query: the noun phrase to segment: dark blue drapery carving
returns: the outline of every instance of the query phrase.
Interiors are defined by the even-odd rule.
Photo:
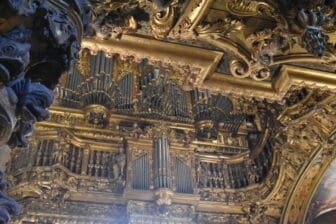
[[[92,33],[89,24],[91,9],[88,0],[3,0],[0,3],[0,14],[2,22],[0,29],[0,93],[1,97],[0,106],[0,144],[6,143],[11,147],[24,147],[28,145],[27,137],[32,133],[33,125],[36,121],[46,120],[49,116],[47,109],[52,103],[54,99],[52,91],[57,84],[60,77],[71,65],[77,61],[80,48],[80,42],[83,35]],[[0,223],[8,223],[11,215],[17,213],[19,209],[15,201],[7,196],[3,191],[7,184],[2,181],[4,176],[0,172]]]

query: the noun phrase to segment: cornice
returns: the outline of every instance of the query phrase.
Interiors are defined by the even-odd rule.
[[[221,213],[229,213],[244,214],[244,212],[242,206],[232,205],[223,205],[223,203],[221,202],[215,202],[205,201],[201,201],[197,206],[196,210],[202,212]]]
[[[219,92],[227,94],[232,94],[236,96],[243,96],[247,98],[252,97],[259,99],[265,98],[270,100],[281,101],[293,85],[294,86],[298,86],[324,89],[334,91],[336,90],[336,77],[334,73],[315,70],[297,66],[289,65],[283,65],[278,72],[275,78],[270,82],[264,82],[247,79],[242,79],[218,73],[214,73],[210,78],[205,80],[201,87],[210,89],[215,92]]]
[[[194,72],[194,76],[189,79],[188,87],[192,86],[204,89],[211,89],[212,92],[227,94],[232,94],[236,96],[243,96],[247,98],[252,98],[267,99],[273,101],[281,101],[292,86],[307,86],[313,88],[320,88],[335,91],[336,87],[336,75],[332,72],[322,71],[314,69],[286,64],[292,62],[319,63],[323,63],[322,59],[316,58],[309,54],[291,55],[275,57],[274,64],[279,64],[280,68],[276,72],[272,81],[258,81],[247,78],[240,78],[227,74],[215,72],[218,63],[223,54],[222,52],[205,49],[172,43],[136,36],[124,35],[121,40],[113,40],[85,39],[83,43],[83,48],[88,48],[92,52],[96,52],[102,50],[109,54],[119,54],[125,56],[133,56],[139,60],[145,58],[147,58],[154,62],[160,61],[164,64],[171,65],[176,69],[180,66],[190,66]],[[233,44],[231,51],[238,49]],[[239,55],[246,55],[246,52]]]
[[[69,118],[71,118],[84,122],[85,114],[85,109],[76,109],[57,106],[53,106],[48,109],[51,115],[51,119],[46,122],[41,122],[37,124],[37,128],[44,126],[64,128],[70,128],[76,130],[96,131],[98,132],[115,134],[120,132],[118,129],[113,128],[114,130],[107,128],[101,128],[91,127],[83,124],[81,125],[77,125],[69,124]],[[168,125],[172,129],[176,129],[185,130],[189,131],[194,130],[193,124],[188,124],[177,122],[168,121],[137,117],[138,116],[131,116],[111,113],[109,119],[109,123],[115,125],[124,120],[136,122],[147,122],[153,124],[159,124]],[[53,115],[59,115],[63,116],[67,118],[67,120],[63,120],[63,122],[58,122],[53,119]]]
[[[209,50],[205,49],[172,43],[136,36],[124,35],[121,40],[109,39],[110,40],[90,39],[85,39],[82,44],[82,48],[88,48],[93,53],[97,52],[100,50],[104,51],[107,55],[119,54],[123,56],[132,56],[139,61],[147,57],[151,63],[158,62],[164,65],[171,65],[174,67],[184,66],[190,67],[191,71],[195,73],[196,77],[194,80],[190,80],[191,83],[201,83],[208,75],[213,73],[217,65],[223,54],[222,52]]]

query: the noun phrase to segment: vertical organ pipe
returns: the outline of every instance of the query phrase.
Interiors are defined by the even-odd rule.
[[[169,158],[170,154],[169,149],[169,145],[167,139],[167,137],[163,134],[155,139],[154,140],[154,171],[155,179],[154,177],[155,183],[155,188],[170,188],[171,186],[171,177],[169,167],[169,163],[170,159]]]
[[[193,193],[192,182],[191,170],[189,166],[187,166],[184,162],[177,158],[176,159],[176,165],[175,163],[176,169],[176,188],[177,192],[182,193]]]
[[[159,164],[163,161],[161,161],[162,159],[162,155],[161,155],[162,153],[161,140],[159,137],[158,142],[158,159],[157,157],[158,161],[157,176],[159,181],[157,186],[160,188],[162,185],[161,186],[162,180],[162,172],[161,174],[162,167],[160,165],[162,164]]]
[[[150,189],[149,188],[148,163],[148,154],[146,154],[133,161],[132,170],[133,168],[133,174],[132,183],[133,189],[146,190]]]
[[[167,185],[166,180],[166,169],[165,164],[166,166],[165,149],[164,151],[165,141],[164,136],[162,136],[161,141],[161,147],[162,149],[160,150],[161,154],[161,158],[162,162],[161,165],[161,175],[162,173],[161,177],[162,181],[161,186],[163,187]]]

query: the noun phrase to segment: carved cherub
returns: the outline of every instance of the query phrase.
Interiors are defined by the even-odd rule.
[[[184,133],[182,141],[185,147],[189,146],[192,141],[194,140],[195,136],[191,131],[184,131]]]
[[[132,129],[130,133],[130,136],[134,139],[139,139],[142,134],[143,134],[143,130],[139,127],[137,123],[134,123]]]

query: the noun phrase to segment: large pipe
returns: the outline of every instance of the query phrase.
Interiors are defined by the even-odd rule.
[[[164,149],[164,165],[163,163],[164,170],[164,174],[165,180],[164,187],[170,188],[170,184],[169,173],[168,174],[169,169],[169,165],[168,148],[168,144],[166,136],[163,136],[164,147],[163,151]]]
[[[145,178],[145,182],[146,180],[145,185],[145,189],[149,189],[149,176],[148,161],[148,156],[146,153],[145,160],[145,175],[146,173]]]
[[[133,173],[132,185],[134,189],[137,189],[137,184],[136,186],[137,182],[136,183],[137,180],[136,174],[137,175],[136,169],[136,165],[137,161],[134,161],[132,165]]]
[[[162,136],[162,140],[161,138],[162,144],[162,162],[161,166],[162,170],[161,172],[163,181],[162,186],[163,187],[167,187],[168,183],[167,178],[167,169],[166,165],[167,161],[165,160],[167,160],[166,155],[166,147],[165,136]]]
[[[126,88],[124,90],[124,94],[123,94],[125,97],[123,104],[123,109],[125,110],[127,109],[129,94],[130,83],[129,82],[129,74],[127,75],[126,76],[124,80]]]
[[[169,145],[168,140],[166,136],[163,137],[165,137],[166,149],[165,148],[166,156],[166,162],[165,166],[166,166],[167,179],[168,183],[167,187],[169,187],[170,189],[171,185],[171,176],[170,161],[170,156]]]
[[[159,179],[158,188],[162,187],[162,164],[161,166],[162,162],[162,142],[160,137],[158,140],[158,175]]]
[[[71,152],[70,154],[71,156],[70,169],[73,173],[75,170],[75,148],[72,144],[70,150]]]
[[[143,175],[142,182],[142,189],[146,189],[146,180],[147,182],[146,175],[146,155],[142,156],[142,166],[141,171]]]
[[[139,165],[138,171],[140,175],[139,182],[140,189],[143,189],[143,172],[142,167],[143,157],[140,157],[137,162]]]
[[[83,154],[84,154],[83,150],[84,152],[83,148],[78,148],[78,151],[79,155],[77,161],[76,173],[80,174],[81,172],[81,166],[83,159]]]
[[[127,87],[125,93],[126,97],[125,101],[126,101],[124,105],[124,109],[126,110],[128,109],[130,94],[131,83],[130,82],[130,75],[129,73],[126,77],[126,82],[127,86],[126,84]]]
[[[139,180],[138,173],[138,161],[136,161],[138,160],[134,161],[133,168],[133,173],[134,177],[132,178],[134,178],[133,182],[133,186],[136,190],[137,189],[139,188],[138,183],[138,178]]]

